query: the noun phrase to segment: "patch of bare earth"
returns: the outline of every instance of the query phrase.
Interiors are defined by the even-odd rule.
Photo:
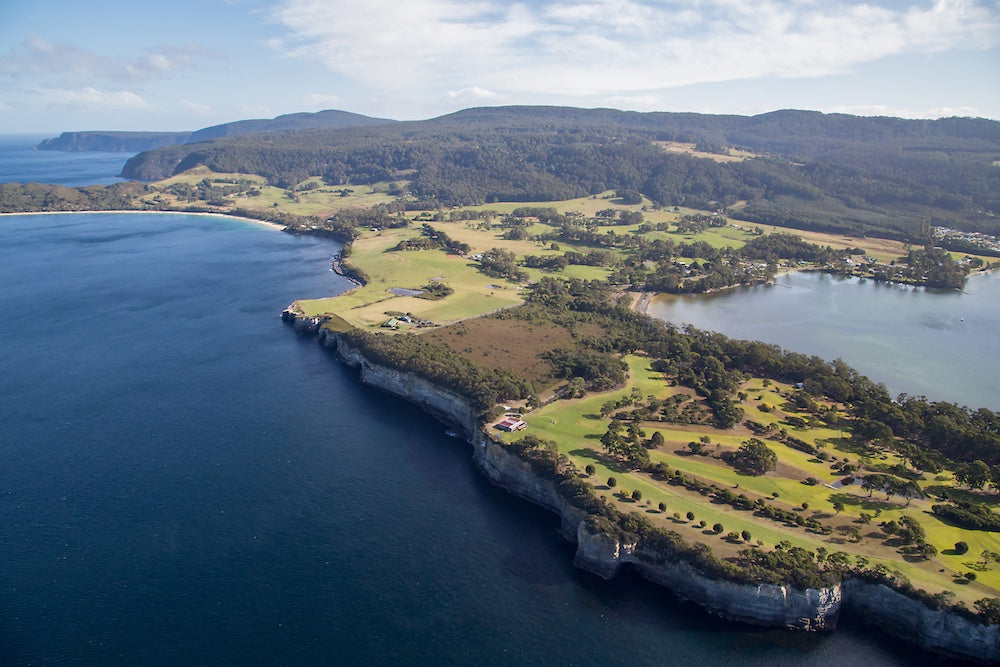
[[[504,369],[532,382],[540,389],[556,382],[551,376],[552,367],[540,357],[542,353],[575,344],[567,328],[558,325],[507,319],[482,317],[463,321],[422,334],[428,339],[446,345],[455,352],[482,367]]]

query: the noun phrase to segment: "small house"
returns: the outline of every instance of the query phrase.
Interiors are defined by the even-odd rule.
[[[507,417],[499,422],[496,426],[498,429],[509,432],[513,432],[525,429],[527,425],[523,420],[513,417]]]

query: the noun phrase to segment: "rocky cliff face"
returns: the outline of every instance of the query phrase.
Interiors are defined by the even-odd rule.
[[[768,584],[749,585],[708,578],[684,561],[663,562],[659,554],[644,553],[640,544],[622,542],[613,536],[592,530],[584,520],[578,527],[575,565],[605,578],[614,577],[625,564],[633,565],[646,579],[664,586],[680,597],[697,603],[711,612],[728,619],[750,624],[801,630],[827,630],[835,627],[842,601],[841,587],[800,590],[787,586]]]
[[[350,347],[339,337],[322,329],[320,333],[320,342],[326,346],[334,348],[342,360],[348,365],[359,369],[362,382],[412,402],[446,422],[461,429],[468,438],[478,431],[477,414],[460,395],[442,388],[416,375],[383,366],[370,363],[355,349]]]
[[[624,543],[617,537],[591,529],[585,512],[566,502],[553,481],[535,474],[530,464],[480,429],[475,413],[460,396],[413,375],[371,363],[358,351],[340,342],[337,334],[319,329],[320,343],[335,349],[346,364],[358,368],[363,382],[413,402],[464,431],[472,443],[476,465],[492,482],[525,499],[550,509],[561,517],[563,535],[577,543],[574,565],[605,578],[612,578],[626,565],[636,568],[645,578],[725,618],[750,624],[801,630],[833,630],[841,609],[856,613],[882,630],[936,652],[976,662],[993,663],[1000,661],[1000,626],[984,626],[949,612],[934,610],[883,585],[851,580],[830,588],[799,590],[792,587],[769,584],[750,585],[709,578],[689,564],[645,551],[640,543]],[[298,326],[298,319],[309,320],[296,330],[315,331],[320,325],[287,309],[282,318]]]
[[[844,582],[845,608],[881,630],[916,643],[922,648],[961,659],[970,659],[984,663],[1000,663],[1000,626],[995,625],[985,626],[945,610],[933,610],[916,600],[895,591],[882,584],[873,584],[854,579]]]

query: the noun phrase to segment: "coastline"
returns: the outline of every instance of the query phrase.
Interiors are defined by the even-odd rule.
[[[863,575],[852,576],[828,587],[799,589],[782,583],[746,583],[719,577],[686,561],[682,556],[596,518],[587,507],[566,491],[558,479],[542,474],[529,459],[492,438],[482,427],[464,398],[413,373],[372,362],[359,350],[341,342],[339,334],[322,328],[323,317],[300,317],[289,306],[281,316],[296,332],[317,337],[320,344],[335,353],[343,363],[358,370],[361,382],[411,402],[446,423],[461,430],[471,444],[475,465],[492,483],[521,498],[548,509],[560,517],[560,533],[577,547],[574,565],[605,579],[613,579],[626,566],[634,569],[647,580],[727,620],[754,625],[802,631],[833,631],[842,610],[874,627],[939,655],[990,665],[1000,660],[1000,626],[983,624],[946,609],[929,607],[925,602]]]
[[[77,215],[98,214],[161,214],[218,217],[249,222],[277,231],[284,231],[286,227],[279,224],[262,220],[228,214],[223,212],[192,212],[172,210],[82,210],[78,211],[42,211],[20,212],[0,212],[0,217],[13,216]]]

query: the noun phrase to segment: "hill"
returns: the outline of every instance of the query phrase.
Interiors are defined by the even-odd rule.
[[[109,131],[82,131],[80,132],[64,132],[57,137],[46,139],[34,147],[38,150],[81,151],[128,152],[134,153],[164,146],[183,143],[190,137],[190,132],[131,132]]]
[[[298,113],[283,115],[270,119],[253,119],[236,121],[203,128],[192,132],[140,132],[94,131],[65,132],[57,137],[43,140],[35,148],[41,150],[130,152],[136,153],[166,146],[205,141],[212,139],[254,133],[325,128],[363,127],[397,122],[387,119],[374,118],[340,110],[326,110],[313,113]]]
[[[500,201],[555,201],[590,195],[612,188],[632,198],[642,194],[656,206],[685,206],[726,212],[745,221],[824,231],[872,234],[921,242],[931,224],[992,233],[1000,231],[1000,170],[993,164],[1000,154],[1000,122],[979,119],[904,120],[785,110],[751,117],[550,107],[495,107],[471,109],[429,120],[333,129],[307,129],[243,135],[147,151],[128,160],[123,176],[153,181],[203,165],[216,172],[255,174],[284,189],[316,176],[330,186],[406,180],[410,196],[447,205],[472,205]]]

